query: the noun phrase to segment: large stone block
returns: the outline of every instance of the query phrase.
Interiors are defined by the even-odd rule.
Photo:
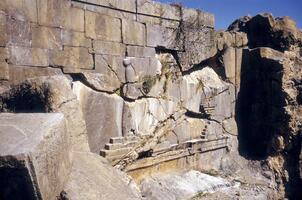
[[[132,57],[155,57],[156,51],[155,53],[155,48],[144,47],[136,46],[127,46],[127,56]]]
[[[0,80],[8,80],[9,78],[9,68],[7,63],[5,62],[1,62],[0,60]]]
[[[195,29],[199,29],[205,26],[208,27],[214,28],[214,15],[209,13],[205,13],[195,9],[191,9],[183,8],[182,11],[182,16],[183,24],[186,28]]]
[[[8,45],[24,46],[29,47],[30,47],[32,38],[32,35],[30,23],[26,21],[22,21],[15,19],[11,17],[7,17],[6,22],[6,32]]]
[[[10,16],[12,16],[12,18],[17,19],[23,21],[30,21],[36,23],[37,21],[37,4],[36,0],[2,0],[0,3],[0,10],[4,11],[5,12]]]
[[[0,62],[5,62],[9,57],[9,52],[8,48],[4,48],[0,47]]]
[[[70,172],[71,168],[70,142],[68,137],[63,114],[1,114],[0,119],[1,123],[0,128],[1,137],[0,144],[0,180],[0,190],[1,196],[5,199],[34,199],[38,198],[45,199],[53,199],[62,191]]]
[[[223,61],[225,69],[225,73],[226,77],[230,80],[231,83],[235,84],[236,72],[236,49],[231,47],[230,47],[226,49],[222,57],[223,57]]]
[[[32,77],[16,85],[11,85],[11,89],[1,94],[1,110],[15,112],[19,113],[22,112],[30,113],[34,112],[52,112],[63,113],[66,120],[67,132],[73,150],[87,151],[89,150],[86,131],[86,127],[80,107],[75,94],[72,91],[72,82],[65,75],[57,76],[50,76],[55,74],[54,69],[47,71],[54,74],[47,74],[46,68],[43,68],[34,70],[35,67],[25,67],[23,72],[21,66],[18,71],[23,73],[25,79],[27,75]],[[10,71],[15,68],[15,67],[10,66]],[[39,76],[39,72],[42,77],[33,78]],[[33,69],[31,71],[27,68]],[[13,80],[17,82],[18,80]],[[17,76],[18,72],[16,72]]]
[[[138,0],[137,3],[137,12],[140,14],[149,15],[158,17],[163,18],[175,20],[180,20],[181,18],[181,10],[180,6],[163,4],[150,0]]]
[[[61,66],[70,68],[87,69],[93,69],[94,65],[93,58],[93,56],[89,53],[87,48],[79,47],[69,47],[65,46],[63,51],[51,51],[50,54],[50,64],[54,66]]]
[[[236,94],[237,96],[237,92],[238,93],[240,89],[241,79],[241,68],[243,61],[243,50],[245,49],[241,48],[236,48],[236,73],[235,80]]]
[[[89,39],[85,37],[85,33],[72,31],[64,30],[62,30],[62,42],[64,46],[82,47],[85,47],[90,48],[92,45],[92,41]]]
[[[6,45],[8,41],[8,37],[6,25],[7,23],[7,19],[6,15],[5,15],[1,13],[0,14],[0,45],[2,46],[6,46]]]
[[[63,27],[65,22],[66,14],[68,13],[68,9],[70,9],[70,1],[68,0],[37,0],[38,19],[38,23],[41,25],[56,27]]]
[[[116,18],[111,17],[104,15],[100,15],[100,14],[88,11],[85,11],[85,30],[86,36],[92,38],[92,39],[96,39],[108,41],[121,42],[122,37],[121,34],[121,20]]]
[[[123,19],[122,22],[122,29],[123,43],[133,45],[143,46],[145,45],[145,41],[146,29],[144,24],[137,22]]]
[[[58,68],[54,68],[46,67],[45,68],[37,67],[19,66],[11,65],[9,67],[9,72],[10,82],[13,84],[18,84],[30,78],[37,78],[43,76],[47,76],[62,75],[62,71]]]
[[[111,82],[115,89],[120,86],[120,83],[126,81],[125,78],[125,68],[123,64],[123,57],[118,56],[104,55],[96,55],[95,58],[95,71],[104,75],[106,75],[106,77],[110,79],[111,77],[111,80],[107,80],[109,84]]]
[[[203,61],[214,56],[217,52],[217,50],[215,46],[214,33],[214,29],[210,28],[204,28],[200,30],[196,30],[184,29],[183,34],[184,41],[183,46],[185,51],[181,52],[178,53],[179,61],[183,71],[185,71],[189,70],[192,66],[200,64]]]
[[[113,9],[109,9],[105,7],[98,6],[92,5],[85,5],[85,8],[86,10],[101,14],[102,15],[106,15],[112,17],[121,19],[136,20],[136,13],[128,12],[123,12],[119,10]],[[123,3],[128,1],[119,1],[119,3]],[[74,1],[73,3],[75,3]]]
[[[108,42],[96,40],[94,40],[93,43],[93,49],[96,54],[112,55],[121,56],[125,56],[126,48],[125,44],[113,42]]]
[[[155,25],[147,24],[146,27],[146,45],[150,47],[163,47],[169,49],[178,50],[182,50],[183,48],[183,40],[181,32],[182,31],[178,28],[174,29],[170,28],[166,28],[159,25]]]
[[[93,4],[105,6],[110,7],[113,9],[119,9],[132,12],[136,12],[136,0],[119,1],[117,0],[87,0],[85,1]]]
[[[80,153],[78,152],[74,154],[74,158],[72,170],[69,180],[66,185],[64,189],[65,193],[64,197],[67,199],[78,200],[123,200],[137,200],[141,199],[141,195],[138,188],[132,179],[123,172],[117,170],[110,166],[105,159],[95,154],[91,153]]]
[[[107,92],[111,93],[118,92],[119,89],[121,85],[121,83],[118,78],[116,74],[110,68],[106,68],[108,69],[97,70],[98,72],[92,71],[94,72],[67,72],[70,73],[81,73],[83,76],[82,80],[95,90],[102,92]]]
[[[147,24],[160,25],[164,27],[171,28],[176,28],[180,26],[180,21],[172,20],[165,19],[151,16],[142,15],[138,15],[137,17],[137,21],[142,23]]]
[[[61,50],[62,48],[61,33],[61,29],[57,28],[51,28],[40,26],[33,26],[32,29],[32,47],[45,49],[49,49],[56,50],[54,49]]]
[[[12,46],[10,47],[9,48],[10,54],[9,63],[16,65],[31,66],[49,66],[49,62],[48,51],[47,49],[33,48],[28,48],[22,47]]]
[[[154,60],[157,58],[153,57],[142,58],[136,57],[129,57],[131,58],[127,58],[130,60],[132,68],[134,68],[134,70],[136,74],[136,76],[140,78],[141,81],[145,76],[152,77],[157,75],[157,64]]]
[[[69,30],[81,32],[84,32],[85,23],[84,19],[85,19],[84,15],[84,11],[83,9],[75,8],[69,8],[66,13],[64,19],[64,28]]]
[[[110,95],[100,92],[96,92],[87,87],[81,83],[77,82],[73,87],[78,97],[84,116],[86,122],[88,138],[89,144],[91,151],[95,153],[99,153],[101,149],[103,149],[106,143],[108,143],[110,138],[113,137],[122,136],[122,123],[123,103],[123,99],[116,94]]]

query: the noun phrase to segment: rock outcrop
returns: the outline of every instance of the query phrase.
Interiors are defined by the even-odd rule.
[[[0,2],[0,136],[0,199],[59,199],[63,200],[90,199],[195,199],[236,198],[247,199],[252,196],[258,199],[301,199],[302,157],[301,145],[302,60],[301,56],[302,34],[290,17],[276,18],[269,14],[244,17],[233,22],[227,31],[214,31],[214,15],[197,10],[185,8],[176,4],[167,5],[149,0],[126,0],[122,1],[104,0],[5,0]],[[204,194],[210,191],[215,194]]]

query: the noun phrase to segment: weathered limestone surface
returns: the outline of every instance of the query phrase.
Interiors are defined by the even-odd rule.
[[[221,178],[217,177],[210,176],[206,174],[203,174],[197,171],[190,171],[183,174],[172,174],[163,176],[151,177],[153,178],[143,180],[140,187],[141,187],[143,195],[148,199],[152,199],[156,200],[165,199],[169,200],[176,199],[189,199],[199,195],[200,194],[210,192],[215,192],[215,190],[219,190],[227,188],[231,185],[228,181]]]
[[[0,16],[0,46],[9,46],[9,58],[0,64],[2,69],[1,80],[9,80],[6,63],[18,66],[25,66],[58,67],[63,68],[63,73],[80,73],[86,70],[98,71],[99,59],[95,59],[95,54],[109,56],[108,60],[115,60],[110,56],[119,56],[122,60],[126,57],[144,58],[149,56],[151,65],[155,57],[155,48],[164,48],[175,52],[178,56],[183,69],[188,70],[194,65],[208,58],[207,54],[214,45],[214,40],[210,39],[213,34],[213,27],[214,23],[213,16],[210,14],[183,8],[176,5],[168,5],[146,0],[135,1],[131,0],[121,2],[115,1],[99,1],[93,0],[81,3],[68,0],[47,0],[43,3],[43,0],[16,0],[10,1],[6,0],[1,2],[0,7],[1,11]],[[191,45],[190,37],[195,34],[201,41],[195,46]],[[193,30],[188,24],[182,29],[180,21],[191,22],[194,17]],[[124,75],[118,71],[119,82],[124,83]]]
[[[144,46],[145,44],[145,26],[144,24],[133,21],[126,20],[122,20],[122,27],[123,41],[125,44],[134,45]]]
[[[9,79],[10,79],[12,84],[17,84],[23,82],[27,79],[36,78],[43,76],[48,76],[63,75],[62,71],[60,69],[56,68],[51,68],[49,67],[45,68],[37,67],[19,66],[10,65],[9,68]]]
[[[62,198],[66,198],[74,200],[80,200],[84,199],[89,200],[114,200],[119,199],[132,200],[136,200],[141,199],[140,191],[136,185],[133,180],[124,173],[117,170],[111,167],[104,158],[92,153],[76,153],[74,156],[74,160],[70,177],[64,189],[64,191],[61,195]]]
[[[33,48],[26,48],[15,46],[13,46],[9,48],[10,54],[9,63],[16,65],[29,66],[45,66],[43,67],[49,66],[48,51],[47,49]]]
[[[87,11],[85,13],[86,24],[85,22],[85,28],[86,36],[93,39],[106,40],[108,41],[121,42],[122,37],[121,32],[121,20],[117,18],[113,18],[105,15],[100,15],[96,13]]]
[[[47,199],[52,199],[61,192],[69,176],[71,165],[71,156],[70,152],[71,146],[63,114],[1,114],[0,119],[1,123],[0,128],[1,137],[0,144],[0,163],[1,161],[0,174],[1,179],[0,183],[1,187],[0,192],[2,197],[6,199],[36,199],[40,198]]]
[[[54,51],[50,52],[50,65],[53,66],[60,66],[69,68],[82,69],[93,69],[94,65],[93,56],[89,53],[87,48],[79,47],[64,47],[64,51]]]

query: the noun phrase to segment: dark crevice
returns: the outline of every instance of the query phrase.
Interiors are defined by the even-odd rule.
[[[153,149],[151,149],[146,151],[140,152],[139,151],[138,156],[137,160],[144,159],[145,158],[152,157],[153,151]]]
[[[205,110],[202,110],[204,111],[199,113],[187,110],[185,114],[185,116],[192,118],[205,119],[210,119],[210,114],[206,113]]]
[[[37,194],[34,187],[28,170],[25,165],[25,161],[19,161],[14,158],[9,156],[10,157],[5,157],[1,158],[0,163],[1,166],[0,171],[0,199],[3,200],[32,200],[41,199],[40,195]]]

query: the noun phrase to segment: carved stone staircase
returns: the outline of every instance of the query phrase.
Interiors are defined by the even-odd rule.
[[[139,142],[140,138],[135,136],[131,136],[127,137],[111,137],[109,143],[106,144],[104,149],[101,150],[100,153],[101,156],[106,158],[108,161],[112,162],[116,160],[120,159],[129,152],[130,152],[135,145]]]

